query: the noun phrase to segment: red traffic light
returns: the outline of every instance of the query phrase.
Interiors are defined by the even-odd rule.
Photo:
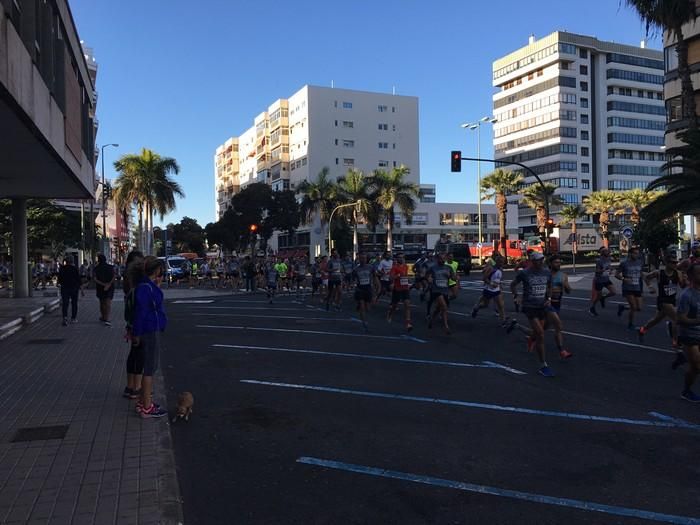
[[[461,161],[462,159],[461,155],[461,151],[454,151],[454,149],[451,153],[451,171],[454,172],[461,172]]]
[[[250,227],[250,231],[252,232],[256,232],[258,228],[259,227],[255,224],[251,224]]]

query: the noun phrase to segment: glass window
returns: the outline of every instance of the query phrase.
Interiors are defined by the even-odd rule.
[[[662,69],[664,65],[661,60],[656,60],[643,57],[627,55],[616,53],[607,53],[607,63],[619,63],[655,69]]]
[[[381,112],[386,112],[388,108],[387,107],[386,105],[379,105],[378,107],[378,111]]]
[[[587,98],[581,98],[580,101],[581,107],[584,108],[588,108],[589,106],[588,102],[589,102]]]
[[[627,80],[632,81],[649,83],[661,85],[663,84],[663,76],[635,71],[622,70],[616,69],[608,69],[606,75],[608,79],[614,78],[615,79]]]
[[[669,123],[678,121],[682,119],[682,99],[679,95],[678,97],[671,98],[666,101],[666,105],[667,119]]]
[[[343,105],[343,109],[352,109],[353,105],[352,106],[352,102],[343,102],[342,107]]]
[[[587,75],[588,73],[588,66],[586,65],[580,65],[579,68],[579,73],[582,75]]]
[[[354,166],[354,159],[352,158],[344,158],[343,161],[343,165],[346,166]]]
[[[589,123],[589,119],[587,114],[581,114],[580,116],[580,120],[581,124],[587,124]]]
[[[668,72],[673,71],[678,69],[678,57],[676,51],[676,46],[675,45],[664,48],[664,71],[668,73]]]
[[[587,147],[582,147],[581,150],[581,155],[587,157],[589,156],[589,148]]]
[[[580,48],[579,49],[579,57],[583,59],[587,59],[588,57],[588,52],[586,49]]]
[[[584,81],[580,82],[580,87],[581,91],[587,92],[588,90],[588,82],[582,82]]]
[[[343,140],[343,146],[346,147],[350,148],[354,147],[355,143],[355,141],[353,140]]]
[[[588,141],[589,139],[589,132],[584,130],[582,130],[581,133],[581,140],[585,140]]]
[[[343,121],[343,127],[348,128],[354,128],[354,122],[352,121]]]
[[[590,172],[590,168],[589,164],[586,163],[582,163],[581,166],[581,173],[588,173]]]
[[[581,182],[581,188],[584,189],[590,189],[590,181],[587,179],[582,179]]]

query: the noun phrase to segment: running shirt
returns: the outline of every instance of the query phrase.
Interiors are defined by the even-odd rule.
[[[390,273],[394,262],[390,258],[389,260],[385,259],[380,260],[378,266],[378,271],[380,275],[380,279],[383,281],[390,281]]]
[[[354,265],[352,261],[353,260],[347,259],[342,262],[342,264],[343,270],[346,275],[351,275],[353,270]]]
[[[405,291],[410,289],[410,283],[408,275],[408,266],[405,264],[394,264],[390,272],[390,276],[393,281],[393,287],[395,291]]]
[[[235,272],[238,272],[239,268],[239,263],[236,261],[230,261],[228,264],[228,272],[232,274]]]
[[[692,287],[688,287],[681,293],[677,310],[679,314],[683,314],[690,319],[694,320],[698,320],[698,312],[700,308],[700,291]],[[687,325],[678,323],[678,328],[679,336],[691,339],[700,342],[700,325]]]
[[[363,290],[372,291],[372,282],[374,274],[374,270],[372,266],[368,264],[364,264],[356,267],[353,272],[354,277],[357,283],[357,288]]]
[[[79,273],[81,278],[87,278],[88,274],[88,268],[87,264],[83,263],[80,267]]]
[[[225,266],[223,262],[221,262],[217,264],[216,269],[217,273],[220,274],[224,274],[225,270]]]
[[[623,294],[626,292],[642,292],[642,267],[643,267],[641,258],[634,260],[628,258],[619,265],[619,270],[623,277],[623,282],[622,286]]]
[[[432,277],[432,281],[431,290],[433,293],[446,294],[449,292],[449,280],[454,277],[454,271],[449,265],[445,264],[441,265],[437,264],[430,270],[430,274]]]
[[[307,264],[305,261],[301,261],[296,264],[294,269],[297,275],[297,279],[302,279],[306,277],[307,271]]]
[[[274,266],[278,272],[281,279],[282,278],[283,279],[287,277],[288,267],[286,263],[282,262],[279,263],[274,265]]]
[[[329,275],[329,279],[333,281],[342,281],[342,262],[338,259],[330,259],[327,264],[327,271]]]
[[[596,260],[595,273],[595,283],[606,283],[610,282],[610,275],[612,266],[610,257],[601,256]]]
[[[279,275],[278,271],[276,267],[278,265],[273,265],[268,267],[266,273],[268,285],[272,287],[276,286]]]
[[[522,307],[527,308],[543,309],[547,300],[547,292],[548,288],[552,283],[552,276],[549,270],[543,269],[538,271],[533,268],[529,268],[517,273],[514,283],[523,283],[523,298]]]
[[[564,275],[561,271],[555,272],[557,273],[552,273],[551,290],[551,302],[554,304],[560,304],[563,296],[564,288]]]
[[[421,278],[423,278],[426,276],[428,268],[428,260],[423,257],[419,258],[414,264],[413,269],[415,275]]]
[[[676,269],[670,277],[665,270],[659,270],[658,277],[659,299],[663,300],[665,299],[675,301],[677,293],[679,288],[680,278],[678,271]]]
[[[496,293],[501,291],[501,283],[503,275],[502,269],[494,268],[488,277],[485,282],[484,289],[489,292]]]
[[[453,260],[452,262],[446,262],[445,264],[449,265],[452,269],[455,277],[456,278],[459,265],[459,263],[458,262]],[[448,284],[451,287],[457,284],[457,281],[454,279],[450,279]]]

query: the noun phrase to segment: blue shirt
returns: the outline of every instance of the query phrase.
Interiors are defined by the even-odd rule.
[[[157,285],[147,278],[145,276],[138,284],[134,291],[135,299],[135,305],[132,329],[132,333],[135,337],[147,333],[151,333],[159,331],[164,331],[167,325],[167,318],[163,306],[163,293]]]

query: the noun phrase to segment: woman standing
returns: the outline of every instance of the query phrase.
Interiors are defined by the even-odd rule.
[[[124,390],[123,396],[130,399],[136,399],[140,397],[142,376],[144,364],[143,355],[143,351],[140,344],[136,344],[133,339],[132,333],[132,329],[134,310],[134,288],[141,280],[144,276],[143,257],[142,252],[134,250],[128,254],[126,262],[126,267],[123,284],[123,289],[125,306],[124,311],[124,318],[126,325],[126,339],[129,341],[130,349],[126,364],[127,374],[127,385]]]

